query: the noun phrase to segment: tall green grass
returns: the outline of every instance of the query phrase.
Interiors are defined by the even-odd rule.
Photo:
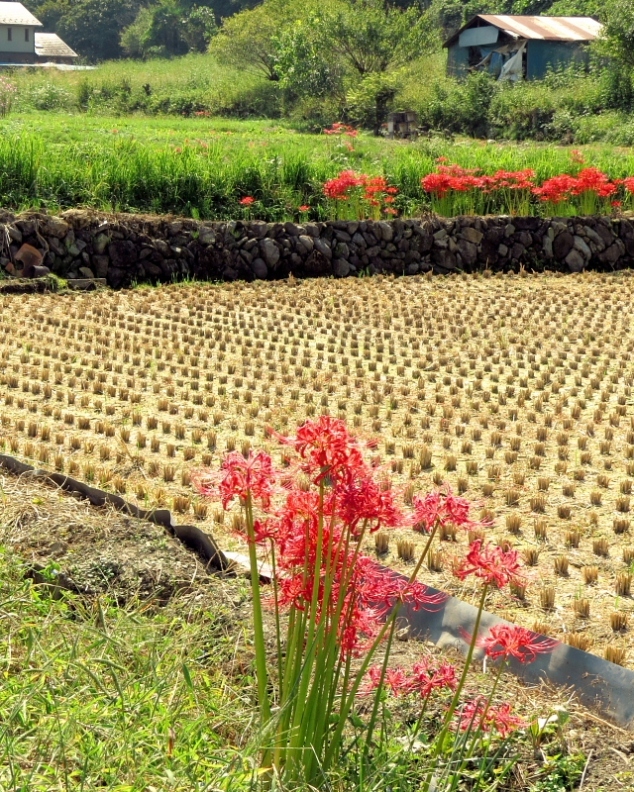
[[[107,210],[181,214],[207,219],[239,219],[247,215],[238,202],[245,196],[253,196],[257,202],[249,211],[249,216],[270,220],[297,218],[299,205],[311,205],[311,217],[324,220],[330,215],[321,189],[325,180],[348,168],[374,175],[384,175],[399,188],[398,207],[409,215],[430,207],[419,179],[436,168],[436,158],[443,156],[456,163],[490,172],[533,167],[539,180],[572,170],[571,152],[568,148],[542,144],[502,144],[466,139],[450,142],[437,138],[414,141],[393,141],[361,134],[350,149],[328,136],[302,134],[281,124],[264,121],[232,121],[209,119],[71,116],[41,113],[9,117],[0,128],[0,201],[5,208],[42,208],[93,207]],[[587,163],[605,170],[612,177],[634,176],[634,151],[591,144],[583,149]]]
[[[72,112],[86,112],[94,114],[126,114],[133,113],[191,115],[197,111],[205,111],[215,115],[275,117],[279,114],[279,99],[277,86],[250,72],[240,71],[218,63],[208,55],[193,54],[171,60],[160,59],[143,62],[131,60],[106,62],[93,71],[61,72],[54,70],[14,70],[9,76],[18,89],[14,105],[17,110],[26,111],[38,110]]]
[[[150,790],[224,790],[236,792],[250,788],[250,771],[243,774],[239,751],[252,717],[246,676],[238,684],[221,669],[231,666],[236,637],[226,637],[223,622],[231,616],[224,604],[227,592],[201,590],[194,606],[184,597],[160,610],[151,603],[135,602],[120,608],[103,596],[98,601],[67,594],[60,599],[52,598],[45,585],[35,585],[24,578],[25,566],[0,550],[0,641],[2,645],[2,682],[0,686],[0,789],[16,792],[85,791],[105,788],[114,792],[146,792]]]

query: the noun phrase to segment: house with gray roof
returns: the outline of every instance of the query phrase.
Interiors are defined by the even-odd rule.
[[[0,2],[0,66],[12,66],[43,65],[47,63],[59,63],[72,64],[79,56],[55,34],[41,32],[42,23],[19,2]]]

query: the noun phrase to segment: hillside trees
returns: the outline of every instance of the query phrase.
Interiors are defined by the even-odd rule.
[[[24,5],[38,17],[48,31],[56,32],[82,56],[93,62],[120,57],[127,53],[121,42],[122,34],[132,25],[134,30],[126,37],[130,46],[140,57],[146,49],[157,47],[156,53],[173,54],[190,51],[204,51],[217,25],[223,18],[255,4],[256,0],[24,0]]]
[[[134,22],[124,30],[121,36],[121,44],[126,54],[135,57],[146,57],[150,56],[167,57],[185,54],[190,51],[205,52],[217,29],[215,15],[211,8],[199,5],[193,5],[189,8],[185,8],[176,0],[163,0],[150,6],[141,8]]]

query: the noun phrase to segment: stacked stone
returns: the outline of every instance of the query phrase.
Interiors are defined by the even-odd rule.
[[[28,277],[52,272],[68,279],[103,280],[114,289],[142,282],[167,282],[189,278],[226,281],[287,278],[291,273],[297,277],[345,277],[364,274],[412,275],[423,272],[447,273],[485,270],[515,272],[521,270],[579,272],[587,269],[604,270],[628,268],[634,265],[634,221],[628,217],[544,218],[477,217],[469,216],[448,219],[432,216],[421,219],[381,221],[341,221],[322,223],[211,222],[132,215],[105,216],[96,212],[72,210],[58,217],[37,213],[0,216],[4,229],[0,265],[8,275]]]

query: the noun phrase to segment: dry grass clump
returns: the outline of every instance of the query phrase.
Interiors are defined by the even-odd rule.
[[[495,524],[482,530],[484,536],[517,548],[541,587],[514,592],[515,619],[529,626],[553,606],[561,636],[580,635],[576,600],[591,603],[582,628],[600,655],[616,632],[631,658],[632,630],[613,629],[615,612],[631,616],[632,537],[631,519],[634,472],[634,418],[630,410],[634,380],[634,333],[628,318],[634,282],[628,275],[586,275],[569,279],[551,275],[531,277],[370,278],[349,280],[179,286],[95,295],[0,297],[0,451],[89,481],[147,507],[173,507],[180,520],[211,524],[229,550],[231,521],[192,490],[192,471],[217,466],[225,451],[267,447],[283,469],[289,456],[266,436],[267,426],[288,434],[307,417],[327,413],[345,420],[363,439],[374,439],[388,475],[410,503],[414,495],[445,483],[478,503],[476,515]],[[452,557],[464,552],[469,535],[446,528],[441,551],[421,574],[434,574],[435,585],[470,596],[452,577]],[[405,566],[411,550],[395,537],[370,537],[368,547],[389,564]],[[508,603],[494,593],[491,603],[505,609]]]

